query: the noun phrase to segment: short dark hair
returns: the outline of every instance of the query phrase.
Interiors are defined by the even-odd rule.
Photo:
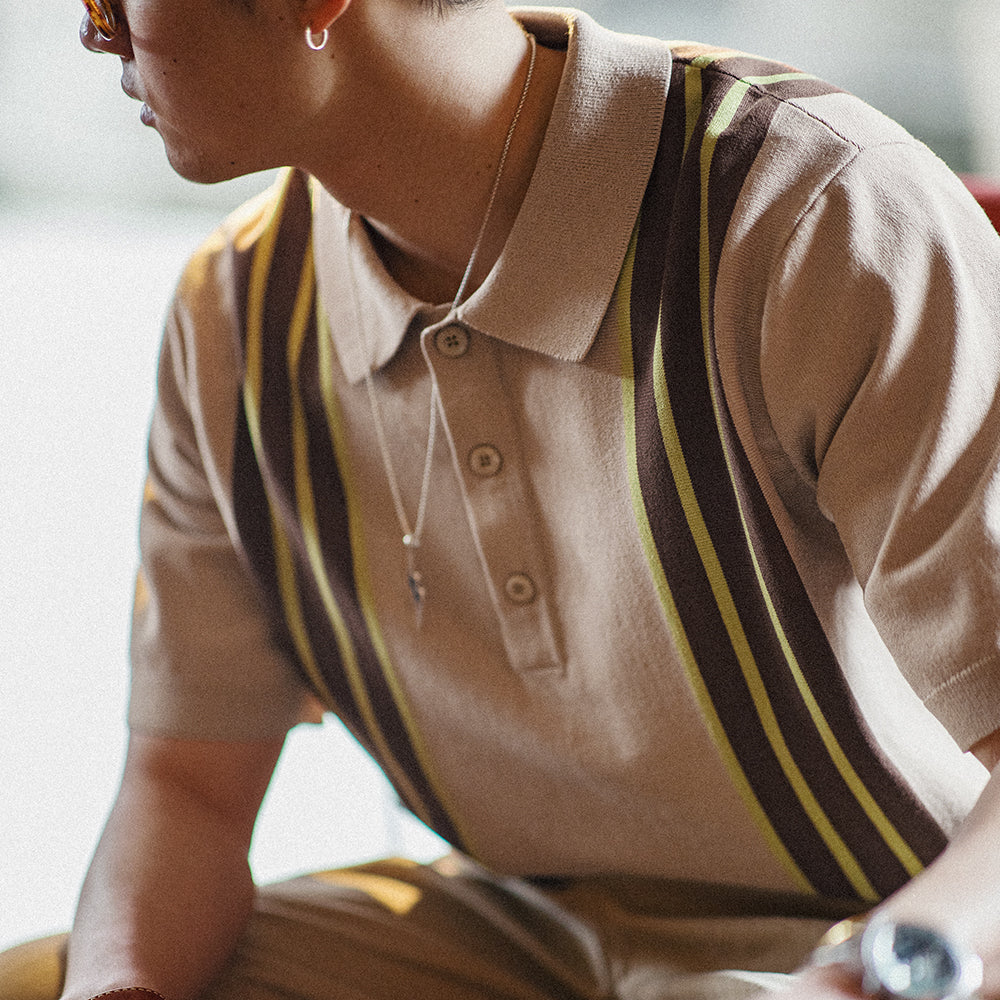
[[[472,7],[483,4],[486,0],[416,0],[420,5],[431,8],[438,13],[443,14],[449,10],[464,7]],[[237,0],[237,2],[250,12],[255,8],[255,0]]]
[[[418,0],[419,4],[432,9],[439,14],[443,14],[452,9],[456,9],[462,7],[470,7],[481,6],[486,0]]]
[[[451,9],[456,9],[462,7],[473,7],[484,4],[485,0],[416,0],[421,6],[428,7],[440,14],[444,14]],[[239,4],[249,11],[253,10],[255,6],[255,0],[236,0]]]

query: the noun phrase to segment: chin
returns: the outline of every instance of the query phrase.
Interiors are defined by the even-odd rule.
[[[169,165],[180,177],[197,184],[211,185],[224,182],[256,172],[260,168],[238,161],[212,158],[202,155],[191,155],[173,148],[165,144],[165,151]]]
[[[220,165],[192,164],[185,162],[179,163],[170,158],[169,162],[172,168],[179,176],[190,182],[203,185],[211,185],[220,183],[244,176],[255,171],[249,169],[240,169],[235,164],[223,169]]]

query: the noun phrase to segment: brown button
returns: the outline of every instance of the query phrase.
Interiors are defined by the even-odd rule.
[[[497,448],[489,444],[481,444],[471,450],[468,460],[471,471],[479,477],[486,478],[494,476],[498,474],[503,464],[502,454]]]
[[[536,587],[531,577],[523,573],[511,574],[505,582],[504,588],[507,598],[513,603],[519,605],[528,605],[536,598]]]
[[[445,357],[454,358],[463,356],[469,348],[470,338],[469,334],[463,327],[453,324],[441,328],[436,333],[434,339],[436,350]]]

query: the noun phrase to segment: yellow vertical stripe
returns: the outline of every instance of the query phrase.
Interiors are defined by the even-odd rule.
[[[455,807],[438,776],[430,754],[392,663],[376,612],[371,573],[362,527],[361,506],[352,471],[345,433],[333,387],[331,336],[325,311],[317,302],[317,318],[319,326],[320,383],[327,424],[347,503],[349,533],[357,592],[364,617],[382,672],[404,725],[416,759],[427,782],[455,829],[466,852],[475,855],[475,847]],[[424,814],[419,817],[431,826],[430,818]],[[420,803],[420,798],[413,789],[414,801]]]
[[[333,632],[340,657],[352,682],[351,690],[366,727],[373,729],[377,741],[377,728],[371,715],[366,692],[360,682],[354,680],[358,674],[356,652],[334,596],[322,560],[308,458],[308,432],[305,422],[301,393],[298,382],[298,368],[308,322],[314,284],[312,240],[307,248],[286,345],[289,382],[288,386],[291,412],[291,436],[296,504],[310,567]]]
[[[265,294],[279,226],[288,192],[291,175],[289,171],[281,180],[282,189],[271,218],[259,237],[252,262],[247,301],[246,362],[244,405],[251,440],[259,464],[262,468],[263,444],[261,430],[261,405],[263,378],[263,315]],[[319,670],[307,634],[295,576],[294,562],[287,536],[270,500],[269,506],[277,579],[287,625],[301,663],[317,693],[328,707],[335,710],[337,706]]]
[[[661,333],[658,329],[656,342],[655,383],[657,405],[665,448],[689,526],[742,672],[769,743],[800,804],[853,888],[864,900],[876,901],[879,897],[857,860],[818,801],[796,762],[784,736],[748,642],[734,601],[695,495],[676,430],[668,391],[663,374]],[[711,355],[711,275],[709,215],[709,186],[712,164],[719,137],[732,122],[750,86],[740,80],[730,87],[708,126],[700,153],[701,173],[701,193],[699,251],[700,292],[703,345],[707,363]],[[709,369],[709,383],[718,422],[718,403]]]
[[[702,105],[702,75],[700,69],[694,66],[687,66],[685,70],[685,130],[684,155],[686,155],[690,145],[696,125],[700,117]]]
[[[404,769],[398,762],[381,728],[360,668],[354,643],[335,597],[321,548],[309,459],[309,441],[299,376],[300,359],[314,299],[314,259],[310,240],[305,259],[287,344],[296,502],[311,572],[336,641],[341,662],[356,706],[376,756],[415,812],[425,823],[430,820],[429,812]],[[324,395],[329,391],[329,372],[322,373]],[[319,335],[320,345],[326,337]]]
[[[878,896],[851,852],[816,799],[787,744],[740,620],[737,609],[696,496],[677,433],[667,387],[662,375],[661,337],[658,329],[655,356],[655,393],[662,437],[672,474],[689,527],[725,626],[764,731],[783,772],[806,813],[852,885],[862,898],[876,900]]]
[[[744,533],[760,589],[793,679],[836,769],[890,849],[911,876],[922,870],[923,865],[878,804],[848,760],[810,689],[790,645],[768,590],[753,545],[737,490],[729,451],[723,446],[728,473],[739,509]],[[702,152],[700,270],[703,349],[708,367],[708,382],[721,439],[720,403],[711,371],[711,307],[709,225],[709,186],[711,165],[718,139],[731,122],[751,83],[771,83],[795,77],[810,78],[802,74],[792,73],[746,80],[732,87],[709,126]],[[836,854],[847,875],[857,862],[848,851],[847,855]]]
[[[770,849],[788,873],[797,887],[803,891],[814,892],[814,888],[789,853],[756,796],[734,751],[700,672],[669,586],[654,539],[643,499],[637,463],[635,411],[635,383],[630,305],[633,271],[639,228],[637,224],[616,292],[615,306],[622,380],[623,410],[629,465],[629,479],[633,506],[641,540],[661,604],[690,685],[717,749],[744,804]]]
[[[292,415],[291,437],[296,503],[310,567],[331,625],[352,694],[381,764],[422,821],[431,825],[432,818],[425,802],[396,758],[380,728],[365,685],[349,630],[335,599],[322,557],[308,454],[309,440],[298,371],[314,298],[314,258],[311,238],[302,265],[286,346],[289,375],[289,396]],[[246,361],[244,405],[253,448],[262,469],[264,452],[262,429],[264,306],[279,227],[288,195],[291,171],[278,181],[282,189],[272,215],[259,236],[252,261],[247,300]],[[286,620],[297,652],[313,686],[329,708],[339,709],[318,665],[309,638],[297,583],[295,562],[289,539],[273,503],[269,500],[274,552],[279,590]],[[361,597],[367,622],[376,626],[373,642],[411,738],[417,733],[411,713],[403,702],[401,688],[390,667],[383,640],[375,622],[369,588]],[[331,429],[337,425],[331,380],[328,338],[320,337],[323,399]],[[417,734],[413,748],[421,766],[427,767],[428,756]],[[356,517],[349,516],[353,545],[361,550]],[[342,440],[333,441],[340,457],[345,457]],[[443,805],[454,824],[454,812]],[[432,776],[426,772],[431,787],[435,786]]]

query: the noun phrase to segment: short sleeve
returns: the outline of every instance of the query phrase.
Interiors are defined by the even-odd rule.
[[[780,443],[802,478],[812,483],[821,511],[834,523],[865,595],[867,609],[904,676],[964,749],[1000,726],[1000,273],[1000,240],[963,186],[931,153],[915,143],[900,142],[856,152],[804,212],[782,254],[768,291],[762,346],[762,379],[770,418]]]
[[[240,368],[225,307],[226,257],[224,247],[209,246],[198,253],[185,272],[167,323],[159,365],[158,392],[149,438],[149,469],[140,522],[141,564],[137,582],[131,642],[132,676],[129,721],[132,727],[186,738],[232,740],[266,739],[281,736],[301,718],[306,692],[280,646],[273,639],[271,623],[242,559],[232,515],[231,468]]]

